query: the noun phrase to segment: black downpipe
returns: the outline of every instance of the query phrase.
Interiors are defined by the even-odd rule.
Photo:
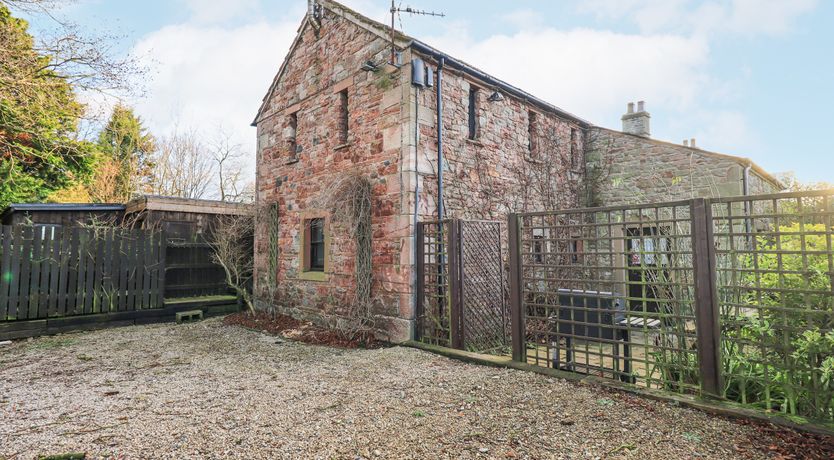
[[[445,62],[445,58],[441,57],[438,62],[436,74],[437,75],[436,90],[437,122],[437,165],[438,199],[437,203],[438,221],[442,220],[444,215],[443,184],[443,116],[442,89],[442,73]]]

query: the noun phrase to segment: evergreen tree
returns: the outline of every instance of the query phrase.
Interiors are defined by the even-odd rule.
[[[116,169],[113,191],[114,196],[101,200],[125,202],[130,199],[132,195],[145,189],[151,179],[153,166],[152,157],[155,142],[153,136],[147,132],[140,118],[136,116],[131,108],[118,103],[114,109],[109,121],[99,136],[98,146],[102,156],[98,163],[101,170]]]
[[[28,32],[28,22],[12,16],[8,8],[0,4],[0,95],[0,209],[14,202],[41,201],[51,193],[88,176],[93,168],[92,157],[94,145],[77,138],[77,122],[83,111],[83,106],[78,102],[70,84],[52,69],[53,58],[35,51],[33,38]]]

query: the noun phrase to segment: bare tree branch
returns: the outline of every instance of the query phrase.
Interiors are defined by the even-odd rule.
[[[176,131],[160,140],[154,166],[153,177],[148,191],[153,194],[198,199],[205,197],[211,184],[211,178],[215,172],[215,168],[206,154],[205,149],[200,143],[194,130],[189,130],[182,132]]]

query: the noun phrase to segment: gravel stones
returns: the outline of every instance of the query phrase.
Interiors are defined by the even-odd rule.
[[[413,349],[399,347],[347,350],[286,341],[211,319],[193,324],[136,326],[17,342],[0,350],[0,459],[15,459],[84,451],[88,458],[322,458],[469,458],[626,458],[655,459],[682,458],[771,458],[756,428],[680,407],[530,373],[465,364]]]

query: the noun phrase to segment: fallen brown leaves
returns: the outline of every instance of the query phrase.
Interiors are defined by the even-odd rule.
[[[767,424],[745,420],[739,420],[738,424],[751,426],[758,434],[750,438],[748,445],[736,446],[737,451],[748,453],[751,449],[760,452],[767,452],[770,458],[777,460],[828,460],[834,458],[834,437],[796,431],[772,424]]]

